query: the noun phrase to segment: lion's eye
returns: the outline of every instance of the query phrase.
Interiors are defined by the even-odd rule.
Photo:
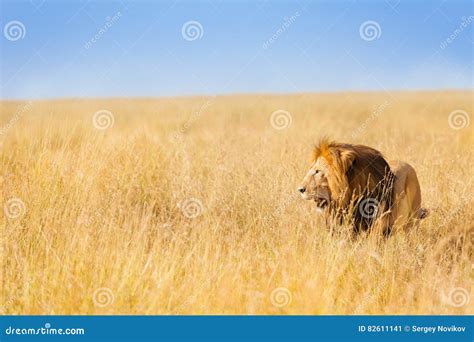
[[[312,173],[312,175],[315,175],[319,173],[321,171],[319,170],[313,170]]]

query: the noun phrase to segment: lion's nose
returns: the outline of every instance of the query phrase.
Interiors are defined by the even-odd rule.
[[[298,190],[300,193],[304,193],[306,190],[306,188],[304,187],[299,187]]]

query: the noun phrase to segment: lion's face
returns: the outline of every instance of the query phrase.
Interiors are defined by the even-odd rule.
[[[316,204],[316,208],[318,211],[322,211],[327,208],[331,201],[331,193],[328,181],[330,168],[328,164],[324,158],[320,157],[313,164],[304,178],[302,183],[298,190],[303,198],[306,200],[313,200]]]

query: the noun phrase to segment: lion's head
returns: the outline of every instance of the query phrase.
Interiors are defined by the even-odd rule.
[[[379,151],[366,146],[331,142],[323,138],[315,148],[312,157],[311,166],[298,190],[304,199],[314,201],[318,210],[324,211],[331,207],[337,213],[347,212],[353,204],[357,205],[362,201],[369,198],[379,204],[384,204],[384,208],[389,209],[391,205],[391,189],[394,177],[387,162]],[[357,223],[364,221],[358,210],[353,210],[353,214]],[[365,229],[371,224],[367,223]]]

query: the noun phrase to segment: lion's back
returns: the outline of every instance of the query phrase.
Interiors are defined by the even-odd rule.
[[[394,218],[393,216],[394,221],[400,220],[407,221],[423,218],[427,215],[427,211],[421,208],[421,191],[417,175],[415,169],[408,163],[403,161],[395,160],[393,161],[389,161],[390,168],[395,176],[395,181],[393,190],[394,202],[393,212]]]

